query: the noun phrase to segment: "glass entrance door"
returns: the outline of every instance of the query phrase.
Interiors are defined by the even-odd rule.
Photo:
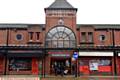
[[[71,60],[70,59],[58,58],[53,58],[52,57],[50,66],[51,74],[55,75],[57,75],[55,74],[60,75],[63,70],[65,76],[66,75],[70,75],[71,73]]]

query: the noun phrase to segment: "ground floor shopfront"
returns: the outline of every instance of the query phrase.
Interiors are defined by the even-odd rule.
[[[107,75],[105,76],[110,75],[120,75],[120,53],[116,52],[115,53],[111,51],[103,51],[105,52],[97,51],[79,51],[77,52],[79,56],[76,60],[74,59],[73,58],[73,54],[77,51],[72,51],[72,50],[70,51],[52,51],[48,52],[48,55],[45,60],[46,61],[45,64],[45,74],[48,75],[55,75],[54,66],[55,63],[59,65],[58,66],[62,63],[63,63],[65,67],[65,71],[66,70],[68,71],[67,75],[75,75],[77,74],[78,76],[91,75]]]
[[[79,65],[79,74],[82,75],[114,75],[114,61],[113,52],[80,52],[79,55],[79,61],[78,59]]]
[[[64,68],[64,71],[66,71],[66,75],[70,75],[74,72],[72,68],[72,65],[75,64],[77,64],[73,62],[72,58],[75,51],[73,50],[65,50],[59,51],[61,50],[57,50],[53,51],[51,50],[47,52],[48,54],[48,55],[45,59],[45,74],[48,75],[55,75],[55,64],[56,66],[60,71],[60,69],[63,64]]]
[[[0,57],[0,75],[18,75],[16,74],[23,75],[29,75],[27,74],[31,75],[35,75],[42,74],[43,72],[43,68],[42,70],[43,64],[43,60],[45,56],[45,53],[41,50],[9,50],[7,51],[2,52],[4,53],[0,53],[1,54]]]
[[[76,51],[74,50],[50,50],[48,51],[43,51],[41,52],[46,52],[47,55],[43,56],[40,56],[41,53],[34,52],[32,53],[26,51],[25,55],[26,54],[30,54],[28,55],[30,56],[26,55],[19,56],[24,53],[20,51],[16,52],[7,52],[10,54],[6,56],[2,55],[0,55],[0,73],[1,75],[8,74],[8,75],[15,74],[19,74],[26,75],[24,74],[37,75],[55,75],[55,69],[54,65],[57,64],[57,66],[61,66],[63,63],[64,67],[64,71],[66,71],[66,74],[64,75],[75,75],[77,74],[78,76],[83,75],[115,75],[116,72],[116,75],[120,75],[120,53],[117,53],[116,57],[114,54],[114,52],[107,52],[89,51],[90,52],[83,51],[79,51],[77,52],[79,56],[76,60],[75,58],[74,60],[73,55]],[[33,55],[30,55],[31,54]]]
[[[19,57],[15,58],[11,57],[13,58],[7,58],[7,62],[5,66],[5,59],[4,58],[0,58],[1,62],[0,60],[0,74],[3,75],[3,74],[10,75],[14,74],[15,75],[19,74],[22,75],[36,75],[44,73],[43,72],[42,68],[43,64],[42,65],[42,60],[38,58],[30,57],[29,58],[27,57],[28,58],[23,57]]]

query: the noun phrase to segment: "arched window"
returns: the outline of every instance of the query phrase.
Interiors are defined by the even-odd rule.
[[[61,26],[57,26],[59,27],[56,27],[52,29],[47,33],[46,38],[46,47],[55,48],[72,48],[76,46],[76,41],[74,33],[68,28]]]

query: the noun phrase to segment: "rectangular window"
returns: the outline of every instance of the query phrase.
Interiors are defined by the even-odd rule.
[[[85,32],[81,32],[81,42],[86,42],[86,33]]]
[[[79,72],[81,75],[88,74],[96,74],[94,75],[99,74],[111,74],[112,70],[112,61],[109,59],[81,59],[79,62]]]
[[[88,32],[88,42],[93,42],[93,33],[92,32]]]
[[[40,38],[40,32],[36,32],[36,39],[39,40]]]
[[[33,32],[29,32],[29,40],[33,40]]]
[[[31,64],[32,60],[31,58],[26,59],[24,58],[10,58],[9,61],[9,71],[30,71],[31,70],[31,66],[32,62]]]

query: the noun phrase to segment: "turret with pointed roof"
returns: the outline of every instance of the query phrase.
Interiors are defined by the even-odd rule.
[[[67,10],[76,10],[77,12],[77,8],[75,8],[68,2],[66,1],[68,0],[56,0],[48,7],[44,9],[47,10],[57,10],[55,9],[60,10],[58,9]]]
[[[77,8],[75,8],[66,0],[55,0],[49,7],[45,8],[46,20],[46,26],[47,28],[46,32],[49,32],[47,30],[48,30],[57,25],[63,25],[68,27],[74,30],[75,30],[76,24],[76,18]]]

